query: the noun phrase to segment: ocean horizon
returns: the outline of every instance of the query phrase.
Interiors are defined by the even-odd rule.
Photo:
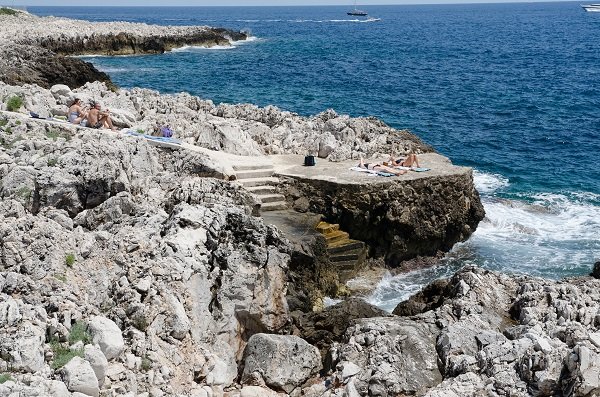
[[[356,117],[376,116],[395,128],[409,129],[456,164],[472,167],[487,215],[469,241],[458,244],[440,263],[432,268],[385,278],[369,300],[388,310],[434,278],[448,275],[464,265],[475,264],[489,269],[555,278],[587,274],[600,255],[600,174],[597,157],[600,150],[600,85],[596,84],[600,75],[600,41],[591,39],[600,32],[600,15],[585,13],[576,2],[524,3],[363,6],[370,16],[363,18],[346,16],[347,6],[207,7],[27,7],[32,14],[61,16],[92,21],[123,21],[168,25],[207,25],[247,31],[254,39],[212,49],[189,47],[156,56],[85,57],[123,88],[140,87],[171,93],[184,91],[218,103],[251,103],[261,106],[273,105],[306,116],[330,109]]]

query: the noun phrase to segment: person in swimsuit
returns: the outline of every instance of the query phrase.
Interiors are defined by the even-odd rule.
[[[394,158],[393,154],[391,154],[388,163],[392,166],[412,167],[416,165],[416,167],[420,167],[416,154],[412,153],[411,153],[405,158]]]
[[[104,128],[110,128],[111,130],[115,130],[115,128],[110,117],[110,111],[101,111],[101,106],[98,102],[94,103],[93,102],[93,106],[88,113],[87,118],[87,122],[83,125],[88,127],[97,129]]]
[[[68,122],[75,124],[80,124],[84,120],[85,120],[88,114],[86,110],[81,106],[81,101],[79,98],[75,98],[69,108],[68,115]]]
[[[396,176],[405,174],[408,172],[405,170],[400,170],[396,169],[377,163],[364,163],[364,161],[362,157],[361,156],[360,162],[358,165],[358,167],[374,171],[378,171],[390,173],[396,175]]]

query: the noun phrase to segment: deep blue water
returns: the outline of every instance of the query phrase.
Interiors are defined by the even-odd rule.
[[[98,21],[121,20],[162,24],[219,26],[250,31],[257,40],[223,49],[192,48],[157,56],[121,57],[94,57],[87,59],[106,72],[122,87],[147,87],[167,93],[186,91],[217,102],[271,104],[308,116],[329,108],[355,116],[375,115],[397,128],[409,128],[457,164],[473,166],[488,216],[468,243],[458,245],[447,261],[455,266],[466,263],[553,277],[585,273],[600,256],[600,40],[600,14],[585,13],[577,2],[558,3],[383,6],[363,6],[377,22],[346,16],[347,7],[226,7],[160,8],[34,7],[28,9],[37,15],[54,15]]]

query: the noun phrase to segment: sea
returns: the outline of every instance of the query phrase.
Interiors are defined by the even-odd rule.
[[[387,274],[367,300],[389,311],[434,278],[448,276],[464,265],[475,264],[488,269],[559,279],[588,274],[596,260],[600,260],[600,43],[600,14],[587,13],[575,2],[485,4],[364,6],[369,17],[346,16],[351,6],[255,7],[28,7],[31,13],[97,21],[125,21],[167,25],[208,25],[247,31],[252,39],[210,49],[189,47],[161,55],[116,57],[94,56],[85,59],[104,71],[121,87],[144,87],[171,94],[184,91],[218,103],[253,103],[261,106],[272,105],[307,116],[329,109],[356,117],[376,116],[395,128],[409,129],[457,164],[473,167],[475,183],[485,207],[486,217],[469,240],[456,245],[436,267],[398,275]]]

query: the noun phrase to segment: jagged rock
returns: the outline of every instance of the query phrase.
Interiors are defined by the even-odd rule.
[[[357,319],[387,316],[386,312],[370,304],[359,298],[351,298],[329,307],[325,308],[322,312],[314,313],[294,313],[294,322],[299,331],[299,335],[310,343],[318,347],[324,357],[332,343],[341,341],[348,327]]]
[[[111,320],[105,317],[99,316],[93,316],[88,323],[88,329],[91,335],[93,343],[98,344],[102,352],[108,361],[118,357],[123,352],[124,346],[124,342],[121,331],[117,325]]]
[[[261,379],[270,387],[276,390],[282,390],[288,393],[303,383],[311,376],[317,373],[321,367],[319,351],[302,339],[294,336],[255,334],[249,340],[244,353],[244,368],[241,380],[243,384],[247,384],[255,377]]]
[[[100,388],[103,384],[108,368],[108,361],[103,353],[99,347],[87,344],[84,348],[84,356],[85,360],[89,362],[96,376]]]
[[[63,367],[62,372],[64,382],[69,390],[73,392],[79,392],[89,396],[98,397],[100,392],[97,378],[89,362],[79,357],[74,357]]]
[[[592,273],[589,275],[597,279],[600,279],[600,261],[596,261],[593,267]]]

